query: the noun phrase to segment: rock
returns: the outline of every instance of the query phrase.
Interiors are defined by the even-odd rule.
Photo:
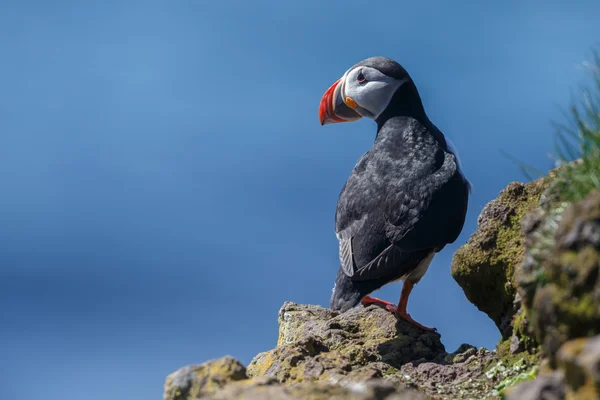
[[[600,399],[600,334],[594,337],[587,339],[582,338],[569,341],[562,345],[557,355],[558,363],[558,367],[564,372],[565,380],[567,387],[567,398],[587,400],[588,399],[593,400]]]
[[[570,339],[593,336],[600,333],[600,192],[596,191],[589,194],[583,201],[572,204],[558,203],[537,214],[538,222],[532,224],[527,233],[526,247],[527,255],[519,267],[516,278],[526,311],[536,336],[549,358],[552,367],[556,367],[556,355],[559,348]]]
[[[165,400],[191,400],[200,397],[210,399],[383,399],[389,400],[418,399],[497,398],[496,387],[534,366],[527,360],[520,360],[516,369],[503,363],[495,352],[463,344],[453,353],[447,353],[437,333],[425,332],[404,321],[399,321],[390,313],[376,306],[358,307],[342,314],[317,306],[287,303],[279,311],[279,333],[278,344],[274,349],[258,354],[246,368],[229,357],[196,366],[184,368],[167,377]]]
[[[518,335],[514,334],[511,336],[510,343],[510,349],[509,347],[510,354],[517,354],[522,352],[526,350],[526,347],[524,342],[520,336]]]
[[[436,393],[450,399],[461,398],[485,398],[493,393],[495,386],[507,376],[500,374],[495,374],[489,377],[484,374],[490,370],[489,366],[494,366],[498,361],[495,353],[482,349],[478,351],[470,348],[467,352],[456,357],[465,360],[451,364],[443,364],[434,362],[408,363],[402,366],[400,370],[401,375],[411,377],[427,393],[432,394]]]
[[[513,336],[525,337],[523,346],[533,347],[534,343],[525,330],[513,328],[513,319],[522,306],[516,297],[517,293],[513,275],[515,270],[524,257],[524,236],[521,230],[522,219],[530,212],[537,208],[541,197],[547,186],[547,179],[542,178],[527,184],[513,182],[500,192],[499,197],[486,205],[478,218],[478,228],[465,245],[458,249],[453,258],[451,272],[453,277],[463,290],[468,300],[492,319],[502,334],[503,339],[509,339]]]
[[[565,390],[562,378],[562,374],[556,372],[554,373],[540,376],[533,380],[521,383],[513,388],[508,390],[506,400],[561,400],[565,399]]]
[[[168,376],[166,380],[163,398],[166,400],[183,400],[200,398],[215,392],[230,382],[247,379],[246,368],[237,360],[229,356],[220,359],[208,361],[202,364],[193,366],[187,366],[180,369]]]
[[[355,374],[381,376],[409,361],[418,360],[431,360],[447,355],[438,334],[423,331],[404,321],[399,321],[388,312],[377,306],[359,307],[340,314],[321,307],[301,305],[287,302],[279,311],[279,333],[278,346],[274,349],[256,356],[248,366],[248,376],[272,376],[282,383],[301,382],[305,380],[339,380],[351,371]],[[376,362],[382,363],[376,373],[362,371],[362,367],[370,366]]]
[[[212,400],[300,400],[308,399],[313,400],[381,400],[427,400],[424,395],[413,389],[403,389],[398,391],[394,386],[381,380],[363,383],[363,382],[350,383],[344,386],[328,382],[307,382],[290,385],[278,385],[275,380],[267,378],[259,378],[246,383],[232,384],[220,391],[205,398]]]

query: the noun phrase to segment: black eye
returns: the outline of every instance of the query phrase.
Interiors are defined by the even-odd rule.
[[[367,81],[364,75],[361,70],[357,76],[357,80],[359,83],[363,83]]]

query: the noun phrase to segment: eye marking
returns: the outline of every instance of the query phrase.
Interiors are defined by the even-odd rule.
[[[360,83],[365,83],[367,80],[364,75],[362,71],[360,71],[357,76],[357,81]]]

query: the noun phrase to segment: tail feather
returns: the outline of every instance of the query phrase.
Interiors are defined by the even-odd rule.
[[[361,299],[389,282],[389,279],[376,279],[361,281],[353,281],[343,272],[342,268],[339,268],[332,293],[330,304],[330,309],[334,311],[344,312],[358,305]]]

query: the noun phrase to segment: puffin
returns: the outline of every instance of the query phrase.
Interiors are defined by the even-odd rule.
[[[359,304],[380,306],[392,313],[400,320],[404,320],[426,331],[437,331],[414,320],[407,311],[408,299],[413,288],[425,274],[435,255],[458,238],[465,222],[471,185],[462,170],[457,152],[452,144],[428,117],[415,83],[404,67],[390,58],[378,56],[368,58],[352,66],[324,92],[319,107],[319,117],[321,125],[356,121],[367,117],[376,123],[376,134],[372,147],[358,159],[340,193],[335,214],[335,231],[339,244],[339,266],[330,301],[330,309],[343,313]],[[398,305],[368,295],[390,283],[402,280],[402,288]]]

